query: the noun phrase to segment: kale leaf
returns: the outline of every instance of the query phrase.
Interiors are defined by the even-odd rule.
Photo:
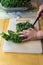
[[[8,30],[8,33],[11,37],[11,39],[13,42],[20,43],[22,40],[17,33],[14,32],[10,30]]]
[[[3,31],[1,35],[2,37],[3,38],[8,41],[9,39],[10,41],[10,36],[9,35],[4,33]]]
[[[18,43],[22,42],[22,40],[17,33],[14,32],[10,30],[8,30],[8,34],[7,34],[3,32],[2,32],[1,36],[3,36],[1,37],[8,41],[12,41],[16,43]]]
[[[17,23],[16,26],[16,30],[17,32],[28,29],[29,28],[34,28],[32,24],[28,22],[24,22],[26,23]]]

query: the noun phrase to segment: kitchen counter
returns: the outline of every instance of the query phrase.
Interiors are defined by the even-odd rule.
[[[43,54],[25,54],[13,53],[6,53],[2,52],[2,48],[4,43],[4,40],[2,38],[0,41],[0,65],[43,65]],[[3,30],[5,33],[7,29],[7,27],[9,22],[7,21],[10,19],[0,19],[0,28],[1,32]],[[40,19],[39,22],[40,29],[43,29],[43,19]],[[43,47],[43,43],[42,41],[42,45]],[[3,27],[4,27],[4,28],[3,29]]]

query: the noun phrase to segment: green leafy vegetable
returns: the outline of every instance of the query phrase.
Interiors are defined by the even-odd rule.
[[[32,0],[1,0],[1,4],[5,7],[28,7],[26,6],[30,5],[30,1]]]
[[[10,36],[9,35],[4,33],[3,31],[1,35],[3,36],[1,37],[8,41],[9,39],[10,41]]]
[[[1,3],[1,0],[0,1]]]
[[[8,30],[8,34],[7,34],[3,32],[2,32],[1,36],[3,36],[1,37],[8,41],[10,40],[16,43],[18,43],[22,42],[22,40],[17,33],[14,32],[10,30]]]
[[[34,28],[32,24],[28,22],[24,22],[26,23],[17,23],[16,26],[16,30],[17,32],[30,28]]]
[[[18,34],[10,30],[8,30],[8,34],[11,36],[11,40],[14,42],[19,43],[22,41]]]

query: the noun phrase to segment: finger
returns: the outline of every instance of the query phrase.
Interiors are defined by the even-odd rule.
[[[34,26],[34,30],[38,31],[39,30],[35,27]]]
[[[22,32],[17,33],[20,35],[21,35],[25,34]]]
[[[27,37],[24,35],[19,35],[19,37]]]
[[[31,39],[27,38],[25,39],[23,39],[22,42],[29,41]]]
[[[28,30],[23,30],[23,32],[26,32]]]
[[[29,28],[29,30],[33,30],[33,28]]]
[[[28,29],[31,31],[37,31],[39,30],[35,27],[34,29],[32,28]]]
[[[34,31],[34,29],[32,28],[30,28],[29,31]]]
[[[42,4],[39,8],[39,10],[37,14],[39,17],[40,13],[41,11],[42,13],[43,9],[43,5]]]
[[[33,30],[33,28],[28,29],[31,31],[38,31],[38,30],[35,26]]]
[[[27,31],[28,30],[22,30],[24,31],[17,33],[20,35],[24,35]]]
[[[40,8],[38,12],[37,13],[37,18],[41,13],[42,9]]]

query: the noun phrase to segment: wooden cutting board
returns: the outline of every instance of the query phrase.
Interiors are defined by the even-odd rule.
[[[3,48],[3,52],[10,52],[23,53],[42,53],[41,40],[36,40],[38,41],[29,41],[24,43],[18,44],[14,43],[10,41],[5,41],[4,44]],[[22,18],[21,19],[15,18],[11,18],[8,26],[8,30],[16,31],[14,30],[16,30],[15,27],[16,24],[19,20],[21,22],[28,21],[33,24],[33,23],[35,19],[36,18],[24,18],[26,19]],[[38,22],[37,22],[35,26],[38,30],[39,29]]]

